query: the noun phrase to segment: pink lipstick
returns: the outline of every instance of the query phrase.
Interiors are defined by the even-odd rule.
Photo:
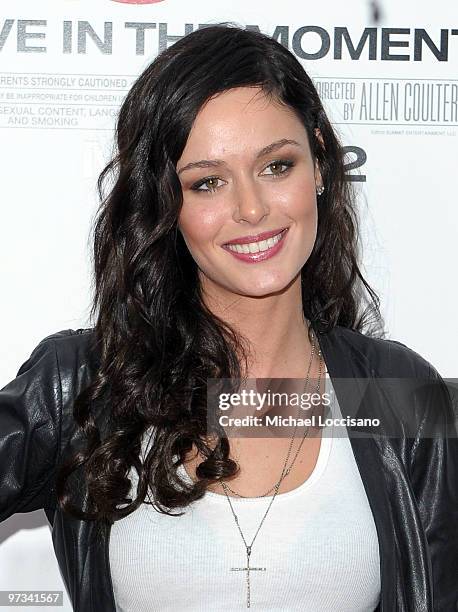
[[[276,230],[259,234],[256,236],[247,236],[222,245],[222,247],[234,257],[242,261],[253,263],[269,259],[278,253],[282,249],[289,227],[282,230]]]

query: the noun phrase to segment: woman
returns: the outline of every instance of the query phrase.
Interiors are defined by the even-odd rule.
[[[55,550],[75,611],[202,610],[310,610],[453,611],[458,603],[458,455],[450,396],[435,368],[409,347],[383,337],[378,299],[358,268],[358,229],[354,197],[344,174],[341,147],[309,77],[291,53],[268,36],[221,23],[191,33],[160,54],[133,85],[122,106],[117,123],[117,155],[98,178],[102,203],[95,228],[94,253],[95,275],[94,328],[61,331],[44,339],[1,394],[1,518],[43,507],[52,526]],[[341,432],[303,428],[295,435],[226,437],[223,431],[207,430],[207,380],[212,379],[293,379],[322,392],[323,375],[328,389],[335,390],[333,414],[362,414],[381,420],[376,434],[350,426]],[[390,377],[423,380],[413,394],[400,387],[362,393],[355,410],[355,396],[341,381]],[[114,183],[105,195],[105,181],[113,175]],[[414,433],[406,436],[404,415]]]

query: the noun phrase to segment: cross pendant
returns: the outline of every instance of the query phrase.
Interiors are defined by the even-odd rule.
[[[250,608],[250,571],[266,571],[266,567],[250,567],[250,562],[251,546],[247,546],[247,562],[246,567],[242,568],[231,568],[231,571],[246,571],[247,593],[247,608]]]

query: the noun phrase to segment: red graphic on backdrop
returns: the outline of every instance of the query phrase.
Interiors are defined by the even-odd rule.
[[[112,1],[120,3],[135,4],[149,4],[158,3],[163,1],[165,0],[112,0]]]

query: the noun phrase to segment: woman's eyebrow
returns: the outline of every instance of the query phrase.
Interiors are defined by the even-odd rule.
[[[285,138],[275,141],[268,145],[262,148],[256,155],[256,159],[268,154],[278,149],[287,144],[295,145],[301,147],[300,143],[293,139],[288,139]],[[217,167],[222,165],[226,165],[226,162],[223,160],[214,159],[216,160],[202,160],[194,162],[189,163],[180,169],[177,173],[178,175],[187,170],[195,168],[200,168]]]

